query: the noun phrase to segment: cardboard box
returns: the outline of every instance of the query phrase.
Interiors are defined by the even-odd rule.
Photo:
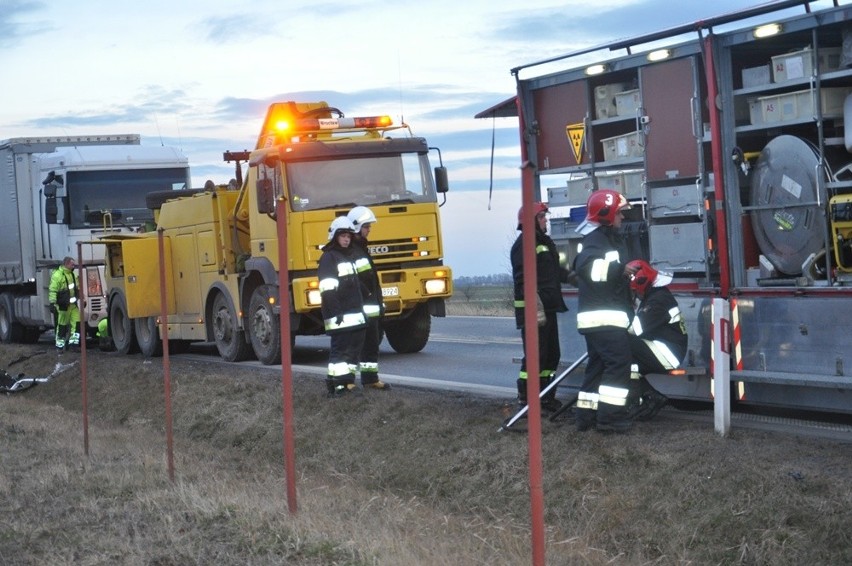
[[[604,151],[604,161],[614,161],[632,158],[640,157],[644,155],[644,148],[643,141],[639,132],[630,132],[630,133],[601,140]]]
[[[616,114],[619,116],[635,116],[638,108],[641,106],[641,99],[640,92],[637,88],[619,93],[615,95],[616,109]]]
[[[630,83],[614,83],[610,84],[597,86],[594,90],[596,119],[603,119],[615,117],[617,114],[616,100],[615,98],[616,94],[620,93],[630,88]]]
[[[771,57],[772,64],[773,82],[779,82],[807,78],[813,75],[813,58],[812,49],[809,47],[802,50],[779,55]],[[819,49],[819,72],[823,73],[840,68],[841,48],[826,47]]]
[[[744,88],[755,87],[770,84],[771,82],[771,68],[769,64],[760,66],[742,69],[741,73],[742,79],[742,87]]]

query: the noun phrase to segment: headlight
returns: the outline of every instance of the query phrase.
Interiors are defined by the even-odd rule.
[[[321,303],[321,292],[317,289],[309,289],[306,293],[306,298],[308,306],[319,306]]]
[[[425,282],[424,289],[426,295],[431,295],[446,294],[447,290],[447,279],[430,279]]]

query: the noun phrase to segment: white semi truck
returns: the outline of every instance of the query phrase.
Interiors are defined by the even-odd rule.
[[[153,211],[146,206],[146,196],[149,192],[188,189],[190,185],[188,160],[178,149],[160,146],[142,146],[139,134],[119,135],[43,137],[20,137],[0,141],[0,225],[3,235],[0,251],[0,342],[36,342],[43,332],[53,327],[53,317],[48,309],[48,287],[51,274],[66,256],[78,257],[78,242],[91,242],[102,236],[143,231],[153,225]],[[85,286],[86,300],[81,313],[81,332],[92,332],[107,312],[103,281],[103,245],[84,244],[81,249],[84,275],[80,283]]]

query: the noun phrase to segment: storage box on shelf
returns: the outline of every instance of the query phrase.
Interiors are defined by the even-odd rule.
[[[565,187],[556,187],[547,189],[548,195],[548,201],[551,206],[568,206],[585,204],[590,193],[594,187],[592,178],[588,176],[568,180]]]
[[[773,82],[781,82],[809,77],[813,74],[813,50],[809,47],[798,51],[772,56],[772,64]],[[837,47],[823,47],[818,50],[819,64],[819,71],[823,73],[840,68],[841,48]]]
[[[619,93],[615,95],[616,113],[619,116],[635,116],[638,108],[641,106],[641,101],[640,92],[637,88]]]
[[[705,237],[703,223],[697,222],[690,223],[653,225],[649,227],[650,263],[658,269],[678,273],[699,273],[705,271],[707,263]]]
[[[769,64],[768,64],[755,67],[741,69],[742,83],[742,87],[745,88],[755,87],[769,84],[772,82],[771,77],[771,68]]]
[[[752,111],[752,123],[770,123],[811,118],[816,115],[816,91],[811,89],[797,91],[757,98],[760,111],[760,122],[755,122],[755,117]],[[842,116],[844,102],[847,96],[852,92],[851,88],[824,88],[819,91],[823,117],[837,117]]]
[[[630,88],[630,83],[614,83],[595,87],[594,91],[595,97],[595,110],[597,119],[603,119],[615,117],[617,114],[617,109],[615,96],[620,93]]]
[[[656,186],[648,188],[648,215],[653,219],[658,219],[689,216],[700,217],[703,213],[703,196],[698,185],[692,184],[669,186]]]
[[[639,132],[631,132],[626,134],[603,139],[601,141],[604,151],[604,161],[614,161],[644,156],[644,148],[643,141]]]

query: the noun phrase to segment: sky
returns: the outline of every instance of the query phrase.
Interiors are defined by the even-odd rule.
[[[194,188],[210,179],[223,184],[235,175],[232,166],[221,161],[223,151],[253,149],[267,106],[274,101],[326,101],[350,116],[389,114],[441,149],[451,187],[441,211],[445,242],[445,260],[457,277],[509,273],[508,251],[516,235],[516,215],[521,201],[517,118],[474,119],[475,114],[515,95],[516,85],[511,69],[617,39],[628,38],[766,3],[756,0],[579,0],[507,2],[496,0],[338,0],[299,4],[277,0],[188,2],[153,0],[138,2],[47,0],[0,0],[0,137],[139,133],[143,144],[176,146],[189,158]],[[548,66],[521,71],[522,79],[546,73]],[[829,7],[830,1],[820,0],[812,8]]]

